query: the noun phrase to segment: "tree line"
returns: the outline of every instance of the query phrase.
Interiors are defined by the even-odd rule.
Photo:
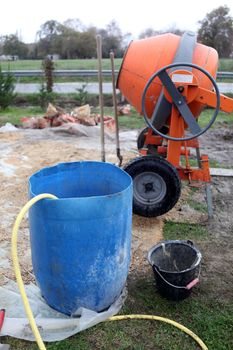
[[[17,34],[12,34],[4,36],[0,36],[0,55],[18,56],[21,59],[42,59],[49,55],[57,55],[63,59],[86,58],[96,57],[96,35],[101,34],[103,46],[102,49],[104,58],[109,57],[109,53],[112,49],[117,57],[122,57],[127,46],[131,38],[131,33],[122,33],[117,21],[113,20],[104,28],[99,28],[92,26],[87,27],[83,25],[79,19],[69,19],[62,23],[55,20],[50,20],[41,25],[40,29],[37,33],[35,42],[30,44],[24,43]],[[220,57],[229,57],[233,56],[233,18],[230,14],[230,9],[226,6],[220,6],[209,13],[201,20],[198,22],[199,26],[197,33],[199,42],[215,48],[218,52]],[[146,28],[139,36],[140,39],[161,34],[165,32],[170,32],[180,35],[184,32],[177,28],[169,28],[165,31],[159,31],[152,28]]]

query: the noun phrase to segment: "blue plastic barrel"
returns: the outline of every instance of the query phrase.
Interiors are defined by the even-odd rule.
[[[49,305],[60,312],[71,315],[76,313],[79,308],[83,307],[97,311],[102,311],[111,305],[119,296],[126,282],[130,260],[132,213],[132,180],[128,174],[112,164],[92,161],[81,161],[83,162],[63,163],[42,169],[31,176],[29,180],[29,187],[30,197],[43,193],[50,193],[58,196],[59,200],[45,199],[32,206],[29,213],[30,235],[33,268],[36,280],[43,296]]]

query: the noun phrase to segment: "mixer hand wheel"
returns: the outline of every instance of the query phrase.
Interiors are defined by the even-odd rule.
[[[201,67],[194,64],[188,63],[174,63],[164,67],[156,72],[151,77],[148,81],[143,92],[142,99],[142,111],[146,122],[149,127],[157,134],[166,139],[174,141],[185,141],[190,140],[199,136],[206,132],[212,125],[216,119],[219,112],[220,106],[220,95],[218,87],[214,79],[206,70]],[[174,74],[174,68],[179,66],[179,70],[184,67],[194,68],[200,71],[209,78],[215,90],[216,98],[216,106],[212,116],[207,126],[201,129],[196,119],[189,108],[188,103],[186,97],[182,95],[182,91],[179,86],[176,86],[167,72],[167,70],[171,70],[170,73]],[[165,88],[168,93],[173,105],[177,108],[180,114],[183,118],[190,130],[192,135],[184,137],[173,137],[168,134],[164,134],[157,130],[150,120],[147,114],[146,109],[146,95],[149,88],[156,77],[158,77],[162,83],[163,87]],[[154,121],[160,116],[157,115],[153,115]],[[192,77],[194,77],[191,72],[186,71]]]

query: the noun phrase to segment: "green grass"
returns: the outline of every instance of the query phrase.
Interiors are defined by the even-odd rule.
[[[152,274],[146,278],[140,278],[135,282],[129,282],[129,295],[125,305],[122,310],[121,314],[133,314],[137,313],[155,315],[170,318],[182,324],[190,329],[198,335],[206,344],[210,350],[231,350],[233,347],[233,340],[232,336],[233,326],[233,317],[231,311],[233,307],[233,302],[221,302],[216,299],[206,297],[202,284],[198,287],[191,297],[181,302],[177,302],[169,301],[159,296],[154,286],[154,278]],[[97,349],[106,350],[113,350],[117,349],[124,350],[128,349],[137,350],[146,350],[150,349],[157,350],[198,350],[197,344],[188,336],[172,326],[156,321],[134,320],[126,320],[117,322],[105,322],[61,342],[47,343],[47,350],[93,350]],[[37,346],[33,343],[17,340],[8,337],[3,338],[1,342],[10,344],[12,350],[17,349],[24,350],[36,350]]]
[[[227,58],[225,59],[221,59],[219,60],[219,64],[218,71],[233,71],[233,59]]]
[[[119,119],[119,124],[120,128],[133,129],[141,129],[145,127],[146,127],[146,125],[143,117],[138,114],[133,107],[132,109],[131,107],[131,112],[129,116],[120,116]]]
[[[206,227],[202,225],[198,224],[182,223],[178,223],[170,221],[166,221],[168,222],[165,222],[163,233],[164,237],[165,240],[176,239],[180,240],[186,239],[195,240],[200,239],[202,240],[207,238],[208,236],[208,231]]]
[[[70,77],[58,77],[54,76],[54,84],[59,83],[69,83],[73,82],[77,83],[77,82],[86,84],[96,82],[98,82],[98,78],[97,76],[89,77],[78,77],[80,76],[74,77],[76,76]],[[21,77],[16,79],[17,83],[36,83],[40,84],[44,83],[45,78],[38,76],[34,76],[32,77]],[[107,76],[103,76],[103,82],[111,82],[111,77]]]
[[[19,124],[19,117],[26,116],[33,116],[39,114],[43,114],[44,112],[41,108],[37,107],[10,107],[4,111],[0,111],[0,123],[1,125],[6,122],[10,122],[14,124]],[[129,116],[119,116],[119,125],[121,129],[143,129],[146,125],[143,117],[138,114],[134,108],[131,108],[131,112]],[[215,124],[212,126],[215,128],[219,127],[219,123],[222,124],[233,124],[233,113],[229,114],[223,113],[225,112],[220,112]],[[200,125],[202,128],[207,125],[212,113],[212,110],[207,109],[203,111],[203,112],[199,120]],[[113,107],[105,107],[103,112],[107,115],[113,115]],[[32,94],[24,97],[26,99],[28,98],[34,105],[34,101],[39,100],[36,98],[36,94]],[[219,167],[219,164],[213,160],[210,160],[211,167]],[[77,99],[77,94],[71,94],[70,97],[72,99]],[[59,94],[54,94],[57,96],[58,104],[59,106]],[[196,161],[192,161],[195,162],[190,165],[196,165]],[[95,111],[99,111],[96,108]]]
[[[55,67],[55,69],[60,70],[67,70],[71,69],[82,70],[94,70],[98,69],[97,60],[95,59],[74,59],[72,60],[60,60],[54,61]],[[42,65],[42,60],[17,60],[19,61],[1,62],[1,64],[0,64],[3,70],[37,70],[41,69]],[[110,59],[103,59],[102,62],[102,69],[105,70],[111,69]],[[115,59],[115,69],[119,69],[122,61],[122,59]]]
[[[98,68],[97,59],[74,59],[72,60],[60,60],[54,61],[55,70],[97,70]],[[42,60],[19,60],[17,61],[1,62],[0,65],[3,70],[38,70],[42,69]],[[95,77],[54,77],[54,83],[71,82],[97,82],[99,78]],[[16,82],[25,83],[42,83],[42,77],[33,76],[35,77],[26,77],[18,78]],[[110,70],[111,66],[110,59],[102,59],[102,70]],[[122,60],[123,59],[116,58],[115,61],[115,70],[119,70]],[[103,76],[103,82],[110,82],[112,78]]]
[[[227,168],[231,169],[232,167],[226,164],[220,163],[217,161],[213,159],[209,159],[209,166],[212,168]],[[189,158],[189,165],[192,167],[198,167],[198,163],[197,159]],[[181,156],[181,160],[180,164],[183,166],[186,166],[186,160],[184,156]]]
[[[55,65],[55,69],[97,69],[97,59],[73,59],[71,60],[60,60],[54,61]],[[42,60],[17,60],[19,61],[1,62],[1,66],[3,70],[10,68],[10,69],[15,70],[26,70],[41,69]],[[219,59],[219,66],[218,71],[233,71],[233,59]],[[103,69],[110,69],[110,59],[103,59],[102,64]],[[119,58],[115,60],[115,69],[119,69],[123,59]]]
[[[131,108],[131,112],[129,116],[120,116],[119,119],[119,123],[120,127],[130,129],[141,129],[147,126],[146,125],[146,124],[143,117],[138,114],[134,108]],[[233,113],[229,114],[222,112],[220,112],[215,122],[212,127],[216,128],[219,127],[219,124],[232,124],[233,122]],[[205,109],[202,113],[199,119],[199,123],[202,129],[203,128],[208,124],[213,112],[213,110],[209,109]],[[112,116],[113,112],[112,108],[105,108],[105,112],[106,112]],[[215,165],[214,161],[211,161],[214,163],[211,165]]]
[[[207,213],[207,205],[206,203],[202,203],[198,202],[191,197],[187,200],[187,204],[192,208],[203,213]]]
[[[20,107],[10,107],[1,112],[0,110],[0,126],[5,124],[5,123],[9,122],[14,125],[20,125],[20,119],[23,117],[30,117],[34,116],[43,115],[44,111],[39,107],[28,107],[24,108]]]
[[[229,113],[219,112],[214,125],[212,126],[214,127],[218,127],[218,124],[220,123],[224,123],[230,124],[228,123],[233,123],[233,113]],[[203,128],[208,124],[213,113],[214,112],[213,109],[205,109],[202,113],[199,118],[199,124],[201,128]]]

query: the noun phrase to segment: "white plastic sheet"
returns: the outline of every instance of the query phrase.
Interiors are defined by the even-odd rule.
[[[18,128],[17,128],[13,125],[11,123],[7,122],[4,126],[0,127],[0,132],[2,133],[9,132],[18,131]]]
[[[33,284],[31,284],[26,286],[26,291],[35,319],[43,340],[49,342],[58,341],[63,340],[79,332],[106,320],[119,312],[126,298],[127,294],[126,287],[120,296],[106,311],[98,313],[94,311],[83,308],[81,308],[76,312],[81,316],[77,317],[70,317],[56,311],[48,306],[45,301],[41,296],[39,288]],[[25,313],[21,297],[18,290],[16,283],[10,282],[5,286],[0,288],[0,309],[3,308],[6,310],[6,316],[1,333],[1,336],[8,336],[31,341],[35,340]]]

